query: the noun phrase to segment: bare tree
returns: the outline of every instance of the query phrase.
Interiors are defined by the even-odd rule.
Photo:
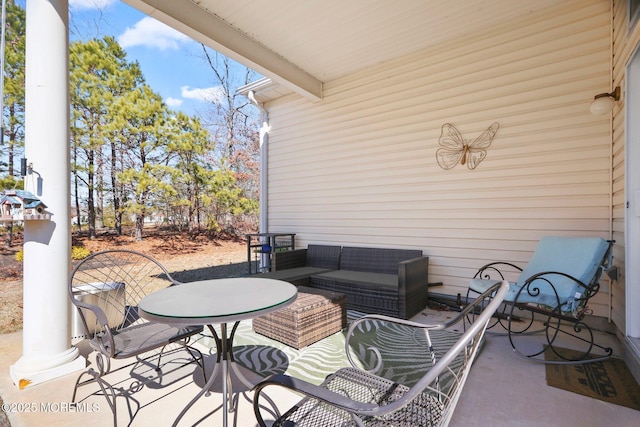
[[[237,197],[243,205],[244,215],[227,215],[228,211],[214,200],[213,209],[219,218],[227,216],[234,219],[243,217],[247,214],[257,218],[259,175],[259,166],[258,110],[243,96],[237,92],[237,88],[250,82],[256,78],[256,73],[248,68],[240,66],[234,63],[227,57],[209,49],[202,45],[203,55],[212,72],[219,89],[219,97],[213,101],[212,113],[208,121],[204,120],[211,130],[215,145],[212,161],[222,170],[230,171],[233,175],[234,186],[239,190]],[[240,225],[234,223],[232,228]],[[249,221],[255,224],[254,220]]]

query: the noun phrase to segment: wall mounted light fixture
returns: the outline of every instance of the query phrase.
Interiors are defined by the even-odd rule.
[[[597,116],[604,115],[611,112],[615,101],[619,101],[621,93],[620,86],[617,86],[612,93],[602,93],[595,96],[590,106],[590,110],[591,114]]]

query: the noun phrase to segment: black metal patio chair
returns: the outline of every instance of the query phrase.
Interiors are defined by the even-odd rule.
[[[99,387],[99,393],[104,395],[113,414],[114,426],[117,422],[116,405],[117,392],[106,378],[111,371],[111,359],[122,359],[135,358],[135,363],[148,356],[150,360],[156,357],[155,370],[159,372],[162,366],[162,356],[168,351],[183,348],[188,352],[190,360],[197,362],[204,372],[204,361],[201,352],[188,344],[190,338],[204,330],[201,326],[180,327],[143,320],[138,315],[137,304],[145,296],[157,290],[168,286],[179,285],[159,262],[148,256],[134,251],[122,250],[108,250],[91,255],[78,264],[72,272],[68,289],[71,300],[77,311],[85,338],[89,340],[90,347],[96,355],[96,367],[90,367],[77,378],[71,402],[76,402],[78,388],[95,382]]]
[[[612,242],[601,238],[546,236],[540,240],[532,257],[524,268],[505,262],[492,262],[481,267],[470,282],[467,299],[481,293],[498,281],[510,277],[518,277],[512,284],[491,327],[499,324],[506,330],[513,349],[520,355],[532,360],[550,364],[571,363],[587,363],[604,360],[612,356],[613,349],[595,342],[594,332],[584,317],[592,311],[589,302],[599,291],[601,274],[610,267]],[[533,345],[531,337],[544,336],[543,345]],[[545,358],[546,351],[554,353],[555,357]],[[566,346],[573,352],[563,351]]]

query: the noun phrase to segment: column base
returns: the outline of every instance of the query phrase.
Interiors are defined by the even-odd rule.
[[[45,357],[27,357],[23,356],[14,364],[10,366],[10,375],[14,384],[21,390],[62,376],[77,371],[84,369],[86,366],[86,358],[79,356],[79,352],[76,347],[72,347],[60,355],[48,355]]]

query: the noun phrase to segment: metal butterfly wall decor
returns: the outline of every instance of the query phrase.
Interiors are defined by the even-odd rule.
[[[439,165],[442,169],[448,170],[454,168],[458,163],[465,165],[471,170],[475,169],[481,161],[485,158],[487,154],[486,150],[490,145],[499,127],[499,123],[495,122],[477,138],[471,142],[463,138],[460,132],[451,123],[446,123],[442,126],[442,130],[439,142],[440,147],[436,152],[436,158]]]

